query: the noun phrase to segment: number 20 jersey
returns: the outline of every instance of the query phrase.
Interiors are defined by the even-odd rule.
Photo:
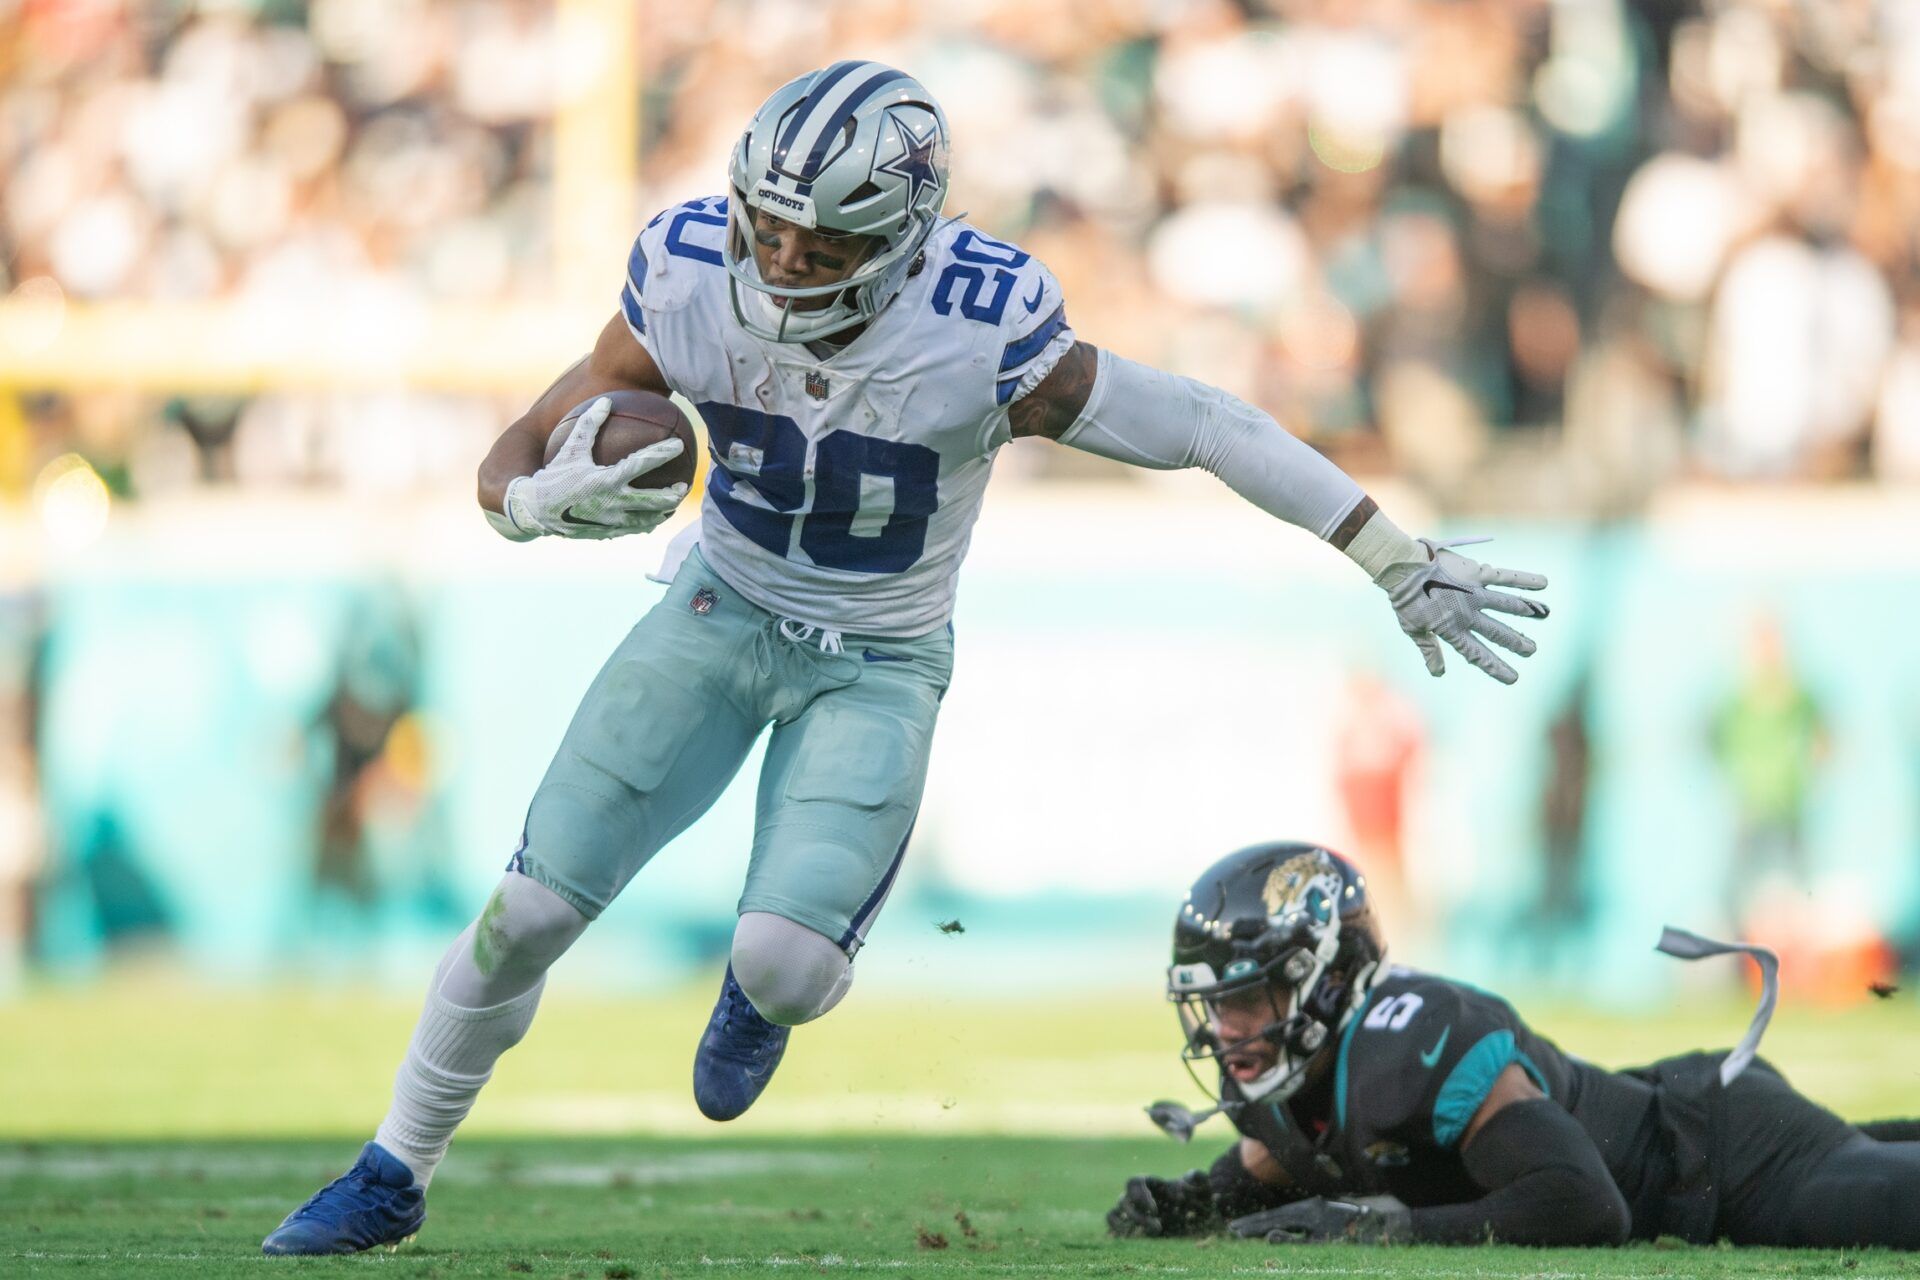
[[[1058,283],[1032,256],[958,221],[942,222],[927,239],[922,265],[856,340],[820,360],[806,344],[763,342],[736,323],[725,264],[726,200],[717,196],[668,209],[650,223],[632,247],[622,305],[627,324],[672,387],[695,405],[707,425],[711,464],[698,537],[703,557],[739,593],[770,612],[846,632],[904,637],[935,630],[952,616],[956,579],[998,447],[1010,437],[1008,408],[1046,373],[1072,343]],[[762,305],[743,289],[743,306]]]

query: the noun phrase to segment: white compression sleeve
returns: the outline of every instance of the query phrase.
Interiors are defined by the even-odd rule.
[[[547,969],[587,928],[587,918],[555,893],[525,875],[508,872],[478,919],[460,934],[439,965],[408,1051],[397,1073],[390,1109],[375,1139],[409,1166],[421,1186],[429,1184],[457,1129],[491,1075],[497,1059],[524,1036],[534,1016]]]
[[[1389,522],[1354,480],[1263,412],[1218,388],[1118,357],[1102,349],[1095,384],[1079,419],[1059,438],[1062,444],[1137,466],[1165,470],[1197,467],[1211,472],[1254,506],[1332,542],[1374,576],[1393,563],[1427,559],[1416,542]]]

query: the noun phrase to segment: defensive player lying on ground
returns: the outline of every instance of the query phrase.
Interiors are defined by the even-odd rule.
[[[1920,1121],[1852,1126],[1800,1095],[1753,1051],[1763,1018],[1736,1051],[1688,1054],[1629,1071],[1607,1071],[1565,1054],[1532,1032],[1504,1000],[1461,983],[1383,964],[1384,948],[1361,877],[1347,860],[1314,845],[1276,844],[1245,849],[1217,863],[1196,881],[1177,919],[1168,995],[1179,1004],[1189,1059],[1218,1063],[1222,1108],[1243,1136],[1211,1166],[1178,1179],[1133,1178],[1107,1220],[1114,1235],[1181,1235],[1226,1230],[1279,1243],[1328,1241],[1609,1245],[1661,1236],[1756,1245],[1920,1247]],[[1173,1115],[1170,1128],[1191,1132],[1192,1116]]]
[[[652,530],[685,493],[629,486],[682,448],[670,439],[603,467],[590,454],[607,401],[584,413],[552,464],[542,467],[544,445],[569,408],[615,388],[685,394],[709,428],[712,468],[699,523],[674,543],[668,592],[623,641],[588,691],[533,802],[507,874],[481,916],[445,954],[395,1085],[391,1110],[353,1169],[296,1211],[263,1244],[270,1253],[346,1252],[407,1238],[424,1219],[424,1189],[499,1056],[527,1033],[547,970],[651,857],[713,804],[771,723],[731,964],[694,1064],[694,1098],[713,1120],[740,1116],[771,1080],[792,1026],[823,1016],[847,993],[852,960],[894,882],[920,800],[937,711],[952,672],[955,578],[997,449],[1014,437],[1041,437],[1149,468],[1205,467],[1260,509],[1334,544],[1378,584],[1436,676],[1444,642],[1499,681],[1516,675],[1479,637],[1526,656],[1535,644],[1486,612],[1544,618],[1545,605],[1488,587],[1543,588],[1544,577],[1491,568],[1399,531],[1353,481],[1262,413],[1218,390],[1112,356],[1075,339],[1057,280],[1028,254],[940,213],[948,185],[948,125],[930,94],[903,71],[852,60],[801,77],[775,92],[751,120],[732,156],[730,192],[663,211],[640,234],[629,257],[619,305],[594,348],[498,439],[478,475],[481,507],[505,537],[606,537]],[[503,617],[502,625],[536,628],[565,621]]]

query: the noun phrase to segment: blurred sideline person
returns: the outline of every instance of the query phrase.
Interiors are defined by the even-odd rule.
[[[1369,885],[1376,914],[1402,938],[1419,937],[1427,922],[1415,918],[1405,856],[1413,785],[1424,751],[1424,728],[1417,709],[1374,671],[1359,668],[1349,672],[1333,744],[1335,783],[1352,846],[1359,861],[1371,869]]]
[[[1794,663],[1780,619],[1762,611],[1750,621],[1743,672],[1716,707],[1710,726],[1711,751],[1730,791],[1737,817],[1732,864],[1725,877],[1728,927],[1754,937],[1756,906],[1784,896],[1797,908],[1813,884],[1806,835],[1808,813],[1823,765],[1832,753],[1823,710]]]
[[[941,213],[948,185],[948,129],[942,110],[911,75],[876,63],[846,60],[785,84],[755,113],[730,160],[730,192],[664,210],[640,233],[629,258],[619,306],[593,348],[500,437],[479,470],[479,503],[502,535],[602,538],[651,531],[680,503],[685,487],[632,490],[629,483],[681,452],[673,439],[597,467],[589,447],[609,407],[598,399],[548,466],[542,448],[571,407],[618,388],[680,393],[697,406],[709,430],[712,470],[699,521],[669,548],[666,594],[618,647],[586,694],[532,805],[503,883],[442,961],[396,1083],[390,1111],[352,1169],[290,1215],[263,1243],[267,1253],[342,1253],[409,1238],[424,1220],[424,1190],[498,1057],[528,1031],[547,969],[651,857],[713,804],[770,723],[754,838],[727,975],[694,1064],[694,1098],[710,1119],[734,1119],[760,1096],[785,1050],[790,1028],[828,1013],[848,991],[852,961],[895,879],[920,801],[937,710],[952,672],[954,583],[997,449],[1033,435],[1148,468],[1207,468],[1255,506],[1340,548],[1380,586],[1434,675],[1443,673],[1442,642],[1503,683],[1516,675],[1479,637],[1527,656],[1536,646],[1486,611],[1541,618],[1545,605],[1489,587],[1544,588],[1544,577],[1491,568],[1398,530],[1352,480],[1261,412],[1214,388],[1118,358],[1075,339],[1056,278],[1029,254]]]
[[[1799,1094],[1754,1052],[1764,1013],[1734,1051],[1688,1053],[1636,1069],[1610,1072],[1568,1055],[1532,1031],[1503,999],[1465,984],[1386,964],[1364,879],[1346,859],[1312,844],[1282,843],[1250,847],[1219,861],[1196,881],[1178,915],[1167,992],[1179,1007],[1189,1063],[1217,1063],[1222,1109],[1242,1135],[1210,1168],[1173,1179],[1134,1177],[1107,1219],[1113,1235],[1180,1235],[1226,1230],[1279,1243],[1326,1241],[1610,1245],[1669,1234],[1690,1241],[1783,1246],[1920,1248],[1920,1120],[1852,1126]],[[1182,1137],[1198,1118],[1161,1103],[1156,1118]],[[1691,958],[1733,949],[1681,934],[1698,949],[1661,948]]]

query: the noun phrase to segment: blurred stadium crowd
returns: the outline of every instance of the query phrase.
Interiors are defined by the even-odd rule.
[[[1086,337],[1235,389],[1361,470],[1398,469],[1450,505],[1615,511],[1676,476],[1807,480],[1920,474],[1920,10],[1900,0],[1292,0],[981,0],[935,5],[896,0],[683,0],[640,4],[643,151],[635,213],[716,189],[739,125],[772,85],[850,51],[910,65],[942,95],[954,128],[957,183],[950,207],[1029,247],[1056,268]],[[0,285],[23,297],[283,299],[288,306],[421,294],[456,303],[537,298],[548,292],[550,121],[569,63],[552,5],[521,0],[11,0],[0,5]],[[463,483],[482,442],[517,405],[396,393],[389,397],[12,397],[0,410],[0,493],[22,494],[50,457],[77,450],[127,494],[222,479],[385,488]],[[414,439],[402,462],[363,445],[404,431]]]
[[[765,93],[794,74],[847,54],[909,66],[940,95],[955,133],[953,212],[1023,244],[1057,271],[1082,337],[1243,394],[1357,472],[1403,476],[1443,510],[1614,519],[1675,483],[1901,483],[1920,479],[1920,5],[1906,0],[845,0],[639,0],[640,144],[634,226],[662,205],[719,190],[727,151]],[[0,0],[0,296],[36,303],[222,301],[297,311],[428,298],[450,306],[508,306],[552,298],[554,115],[579,57],[551,0]],[[488,442],[526,399],[421,392],[52,393],[0,376],[0,506],[82,500],[99,484],[122,500],[223,488],[464,494]],[[1701,741],[1734,799],[1738,865],[1803,883],[1805,799],[1828,772],[1828,721],[1784,641],[1763,628]],[[323,712],[302,733],[324,778],[314,882],[365,899],[368,832],[413,827],[431,792],[410,683],[345,654]],[[0,582],[0,988],[59,840],[38,801],[48,601]],[[1336,745],[1343,818],[1368,863],[1397,868],[1425,733],[1413,708],[1359,679]],[[1548,728],[1537,918],[1543,930],[1582,920],[1595,695],[1583,677]],[[1122,474],[1066,450],[1009,450],[1003,484],[1057,471]],[[98,824],[65,841],[111,854],[132,835]],[[359,628],[410,654],[411,621]],[[135,891],[122,896],[129,933],[151,922]],[[606,312],[614,311],[624,246],[607,261]],[[1748,921],[1767,904],[1729,900],[1727,916]]]

